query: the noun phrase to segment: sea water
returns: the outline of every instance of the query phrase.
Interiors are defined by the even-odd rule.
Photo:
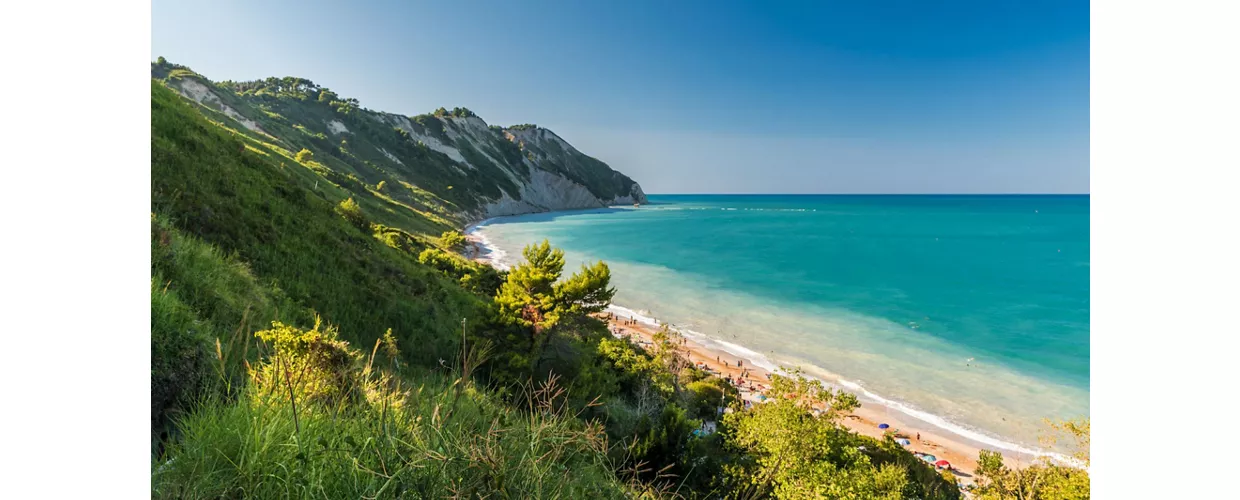
[[[1038,438],[1047,430],[1043,420],[1089,416],[1089,196],[856,196],[800,195],[650,195],[650,205],[500,218],[488,221],[478,229],[501,263],[517,264],[523,246],[546,239],[566,252],[568,273],[587,262],[602,260],[610,265],[619,310],[667,322],[694,337],[767,366],[799,366],[808,373],[861,394],[864,402],[874,402],[1003,452],[1039,450]]]

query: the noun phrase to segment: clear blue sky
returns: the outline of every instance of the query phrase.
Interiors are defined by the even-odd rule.
[[[1089,191],[1089,3],[1084,1],[954,0],[807,2],[644,1],[364,2],[180,2],[153,0],[152,57],[164,56],[217,80],[299,75],[359,101],[366,108],[413,115],[440,107],[467,106],[491,124],[534,123],[548,127],[585,152],[634,177],[650,193],[1084,193]]]

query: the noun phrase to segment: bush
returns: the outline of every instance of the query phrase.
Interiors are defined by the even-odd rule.
[[[459,250],[464,246],[466,240],[462,233],[458,231],[452,230],[442,233],[440,241],[447,248],[454,251]]]
[[[715,420],[718,416],[718,408],[727,406],[734,401],[739,393],[735,387],[718,377],[708,377],[708,378],[687,384],[685,388],[690,395],[689,407],[692,412],[691,417],[708,420]]]
[[[437,270],[446,276],[458,281],[462,287],[472,292],[489,298],[493,296],[503,284],[507,277],[506,273],[498,271],[489,266],[468,261],[461,257],[435,248],[427,248],[418,255],[419,262]]]
[[[359,204],[351,197],[341,201],[336,210],[351,224],[360,229],[365,230],[369,228],[369,223],[362,212]]]
[[[290,402],[304,406],[335,403],[352,394],[358,384],[356,368],[362,358],[361,353],[349,347],[348,343],[338,339],[337,330],[333,328],[322,328],[321,320],[316,318],[314,328],[307,330],[273,321],[271,329],[256,332],[255,336],[274,347],[274,356],[250,369],[250,393],[255,403]]]
[[[425,248],[425,243],[419,238],[406,231],[396,228],[377,223],[373,223],[371,227],[374,237],[389,247],[405,251],[415,256],[421,248]]]
[[[1020,469],[1011,469],[1005,466],[1001,453],[981,449],[976,472],[978,487],[973,491],[978,499],[1032,498],[1059,499],[1089,498],[1090,478],[1088,470],[1056,464],[1045,458],[1037,460],[1032,464]],[[1058,434],[1065,434],[1075,442],[1073,458],[1080,460],[1088,467],[1089,462],[1090,424],[1089,419],[1051,422],[1051,428]],[[1061,436],[1052,435],[1045,437],[1053,445]]]
[[[295,156],[295,160],[300,163],[306,163],[313,160],[314,156],[313,152],[308,149],[302,148]]]

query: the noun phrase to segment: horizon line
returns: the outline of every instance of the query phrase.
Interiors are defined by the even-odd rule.
[[[722,192],[718,193],[644,193],[648,196],[684,196],[688,195],[695,196],[717,196],[721,195],[732,196],[1090,196],[1090,193],[733,193]]]

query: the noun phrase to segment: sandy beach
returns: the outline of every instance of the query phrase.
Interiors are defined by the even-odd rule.
[[[881,439],[886,431],[892,431],[896,437],[909,439],[912,443],[905,447],[912,451],[929,454],[952,463],[953,472],[964,485],[972,484],[980,448],[953,437],[947,433],[917,422],[877,404],[867,404],[863,402],[860,408],[840,420],[841,424],[857,433]],[[770,383],[770,372],[725,351],[709,349],[685,337],[682,349],[682,354],[696,366],[704,366],[717,375],[739,380],[743,371],[747,374],[742,383],[738,385],[743,399],[759,404],[756,398]],[[657,330],[650,326],[618,317],[609,321],[609,328],[618,336],[642,345],[653,345],[652,337]],[[1005,460],[1009,466],[1022,466],[1024,461],[1005,455]],[[886,423],[891,427],[885,431],[878,428],[880,423]],[[606,320],[608,315],[604,313],[600,318]],[[751,384],[756,388],[752,391],[748,389]]]
[[[840,419],[840,423],[857,433],[881,439],[885,432],[892,432],[898,438],[908,439],[912,443],[905,447],[914,452],[929,454],[952,463],[952,471],[964,486],[974,482],[973,475],[981,447],[962,438],[877,403],[870,403],[862,398],[862,407]],[[682,349],[683,355],[696,366],[707,368],[718,376],[739,380],[743,371],[746,376],[738,386],[744,399],[758,405],[757,396],[770,384],[770,372],[748,360],[719,349],[712,349],[685,337]],[[656,327],[617,314],[601,313],[598,318],[609,321],[609,330],[616,335],[639,344],[652,345],[652,338],[656,331]],[[480,235],[472,231],[478,224],[467,226],[466,236],[469,243],[464,252],[466,257],[475,261],[495,266],[494,256]],[[1009,467],[1020,467],[1028,464],[1033,458],[1005,452],[1005,461]],[[881,422],[890,425],[886,430],[878,429]],[[748,389],[751,383],[755,390]]]

